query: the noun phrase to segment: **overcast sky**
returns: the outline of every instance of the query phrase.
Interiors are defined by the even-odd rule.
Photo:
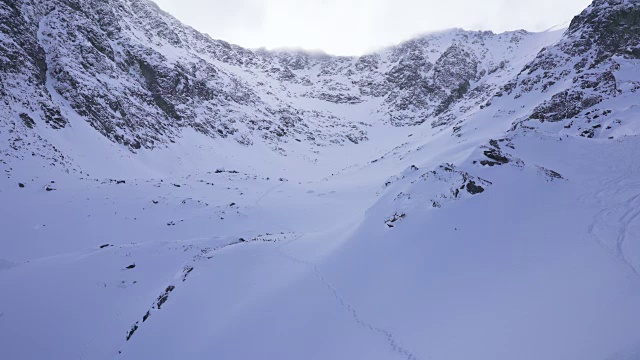
[[[175,16],[183,22],[212,37],[250,48],[266,47],[270,49],[284,47],[299,47],[311,50],[320,50],[337,55],[357,55],[405,40],[424,32],[459,27],[471,30],[491,30],[498,32],[523,28],[532,31],[543,31],[553,26],[566,22],[585,8],[592,0],[154,0],[161,8]]]

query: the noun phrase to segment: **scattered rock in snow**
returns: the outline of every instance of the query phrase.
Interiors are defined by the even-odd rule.
[[[471,194],[474,195],[479,194],[485,191],[485,189],[481,186],[477,185],[475,181],[469,181],[466,186],[467,191]]]
[[[406,218],[407,215],[404,213],[397,214],[399,213],[394,213],[391,217],[385,220],[385,224],[390,228],[391,228],[395,227],[395,223],[405,218]]]

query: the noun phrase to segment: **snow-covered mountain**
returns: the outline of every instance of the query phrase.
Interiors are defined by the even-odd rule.
[[[596,0],[564,30],[533,33],[518,31],[499,34],[454,29],[428,35],[357,58],[289,51],[248,50],[210,37],[182,24],[148,0],[0,0],[0,171],[0,359],[280,358],[285,359],[561,359],[640,360],[640,140],[640,2],[636,0]]]
[[[470,91],[474,100],[482,101],[530,61],[541,47],[555,40],[560,34],[531,34],[523,31],[501,34],[455,30],[427,36],[378,53],[355,58],[281,52],[251,51],[212,39],[183,25],[148,1],[53,1],[13,1],[5,4],[3,11],[3,54],[4,62],[2,95],[11,111],[3,115],[3,122],[20,117],[28,127],[40,124],[57,129],[72,126],[73,118],[82,118],[104,136],[133,150],[157,148],[177,140],[184,129],[189,128],[211,137],[232,138],[245,146],[259,140],[277,149],[279,144],[297,140],[319,145],[357,143],[367,139],[367,128],[370,122],[389,122],[394,125],[418,124],[443,114],[445,120],[452,105]],[[365,123],[346,114],[333,104],[360,104],[374,118]]]

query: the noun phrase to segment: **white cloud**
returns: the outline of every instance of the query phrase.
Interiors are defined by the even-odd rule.
[[[333,54],[356,55],[405,40],[421,33],[455,27],[473,30],[492,30],[498,32],[523,28],[532,31],[541,31],[571,19],[589,4],[590,0],[421,0],[200,0],[154,0],[164,9],[184,22],[213,37],[251,48],[301,47],[308,49],[320,49]]]

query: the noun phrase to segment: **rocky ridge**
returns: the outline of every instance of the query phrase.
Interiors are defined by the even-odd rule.
[[[180,142],[186,128],[213,138],[227,139],[249,147],[260,143],[285,156],[287,143],[309,144],[309,161],[324,147],[367,142],[371,129],[425,125],[463,139],[474,127],[474,119],[491,117],[512,123],[511,130],[538,128],[545,123],[562,123],[564,133],[592,138],[624,134],[614,110],[603,105],[606,101],[635,94],[640,84],[631,74],[638,59],[640,25],[638,1],[598,0],[574,19],[566,32],[529,33],[523,30],[501,34],[455,29],[426,35],[377,52],[358,57],[340,57],[296,51],[250,50],[208,37],[174,19],[149,0],[3,0],[0,4],[0,53],[1,141],[12,145],[1,152],[6,159],[34,156],[70,170],[73,166],[68,154],[62,154],[48,132],[77,126],[83,121],[112,142],[131,152],[167,147]],[[491,107],[499,101],[506,106]]]
[[[23,122],[26,127],[47,126],[56,129],[68,126],[72,118],[82,118],[107,138],[132,150],[165,146],[177,140],[183,128],[190,128],[212,137],[232,138],[245,145],[262,140],[277,150],[279,142],[307,141],[320,146],[367,140],[367,127],[359,121],[347,118],[339,110],[300,100],[316,99],[329,104],[366,104],[376,120],[397,126],[416,125],[437,117],[441,124],[454,106],[462,97],[483,99],[496,89],[494,85],[520,66],[509,60],[515,51],[523,64],[531,55],[526,45],[538,36],[523,31],[501,34],[455,30],[425,36],[380,52],[359,57],[334,57],[329,55],[285,52],[252,51],[211,38],[181,23],[148,0],[46,0],[4,0],[1,5],[2,26],[2,60],[0,96],[6,109],[1,123]]]

